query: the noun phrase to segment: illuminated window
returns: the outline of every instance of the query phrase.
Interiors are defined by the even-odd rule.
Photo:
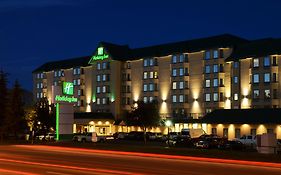
[[[57,71],[54,71],[54,76],[57,77]]]
[[[145,103],[149,102],[148,101],[148,98],[147,97],[143,97],[144,104]]]
[[[107,69],[107,62],[103,62],[102,65],[102,69]]]
[[[218,79],[216,78],[217,79],[213,79],[213,87],[218,87]]]
[[[253,95],[254,99],[258,99],[260,95],[259,90],[253,90]]]
[[[211,94],[210,93],[206,93],[205,96],[205,100],[206,102],[210,102],[211,100]]]
[[[177,102],[177,97],[178,96],[174,95],[172,97],[172,102],[175,103]]]
[[[149,78],[152,79],[154,74],[154,72],[152,71],[150,72],[149,73]]]
[[[149,85],[149,89],[150,91],[154,91],[154,84],[150,83]]]
[[[81,94],[81,90],[79,88],[77,92],[78,96],[82,95]]]
[[[267,55],[267,57],[264,57],[264,67],[269,67],[270,65],[270,59]]]
[[[154,98],[153,97],[149,97],[149,102],[152,103]]]
[[[265,83],[269,83],[270,81],[270,73],[265,73],[264,76],[264,81]]]
[[[77,85],[80,85],[81,84],[81,80],[79,79],[77,79]]]
[[[218,66],[219,65],[215,64],[213,66],[213,73],[217,73],[218,71]]]
[[[218,100],[218,93],[213,93],[213,101],[217,102]]]
[[[173,82],[172,84],[172,88],[173,90],[177,89],[177,82]]]
[[[154,72],[154,78],[157,79],[158,77],[158,72]]]
[[[100,103],[100,98],[98,98],[96,99],[98,106]]]
[[[234,76],[234,83],[237,84],[238,82],[238,76]]]
[[[147,67],[148,65],[148,60],[146,59],[144,59],[143,62],[144,67]]]
[[[73,81],[73,85],[77,85],[77,80],[75,78]]]
[[[149,60],[149,65],[152,66],[154,65],[154,59],[152,58],[150,59]]]
[[[205,51],[205,60],[209,60],[211,57],[210,51]]]
[[[213,50],[213,57],[214,59],[218,58],[218,50]]]
[[[210,87],[211,81],[212,80],[208,79],[206,80],[205,81],[205,87],[208,88]]]
[[[259,83],[259,74],[254,74],[253,77],[253,83]]]
[[[105,93],[106,93],[106,86],[102,86],[102,92]]]
[[[211,71],[210,65],[206,65],[205,68],[205,73],[210,73]]]
[[[97,70],[100,70],[101,68],[101,64],[99,63],[97,63]]]
[[[101,92],[100,87],[101,86],[97,86],[96,88],[96,92],[99,93]]]
[[[107,76],[108,75],[104,74],[102,76],[102,81],[106,81],[107,80]]]
[[[173,77],[177,76],[177,69],[173,68],[175,69],[172,69],[172,76],[175,76]]]
[[[254,58],[253,61],[253,67],[259,67],[259,58]]]
[[[147,84],[144,84],[143,87],[144,92],[148,91],[147,90]]]
[[[101,80],[101,76],[99,75],[96,76],[97,82],[100,82]]]
[[[265,89],[267,90],[264,90],[264,98],[266,99],[270,99],[271,98],[271,94],[269,89]]]
[[[177,57],[178,56],[174,55],[172,57],[172,63],[177,63]]]
[[[144,72],[143,75],[143,79],[147,79],[147,72]]]
[[[238,99],[238,94],[236,92],[234,95],[234,100],[237,101]]]
[[[239,66],[239,62],[234,62],[234,67],[236,70]]]
[[[228,128],[223,128],[223,137],[228,138]]]
[[[183,76],[184,74],[184,69],[183,68],[179,68],[179,76]]]
[[[184,62],[184,54],[180,54],[179,59],[180,64],[181,63]]]

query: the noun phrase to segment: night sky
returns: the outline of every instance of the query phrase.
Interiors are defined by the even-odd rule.
[[[25,89],[32,90],[32,76],[31,72],[45,62],[82,56],[91,55],[99,41],[106,41],[118,44],[128,44],[132,47],[139,47],[203,37],[220,34],[228,33],[251,39],[255,39],[269,37],[281,37],[281,1],[277,0],[238,0],[234,1],[216,0],[195,1],[183,0],[144,0],[140,1],[130,0],[125,1],[119,0],[8,0],[0,0],[0,68],[9,73],[9,87],[17,78]]]

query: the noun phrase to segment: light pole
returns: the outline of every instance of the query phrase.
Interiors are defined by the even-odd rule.
[[[170,146],[170,140],[169,142],[170,138],[170,127],[172,124],[173,123],[169,120],[167,120],[166,119],[165,124],[168,128],[168,137],[167,142],[168,140],[168,146]]]

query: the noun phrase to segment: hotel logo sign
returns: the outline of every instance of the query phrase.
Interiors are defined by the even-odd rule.
[[[105,59],[109,58],[109,55],[104,52],[104,48],[103,47],[99,47],[97,51],[97,54],[91,57],[90,62],[89,60],[89,64],[93,64],[94,60],[95,61],[101,60],[101,61]]]
[[[63,90],[62,88],[63,94],[68,95],[73,95],[74,90],[72,89],[74,89],[73,84],[72,82],[63,82]]]

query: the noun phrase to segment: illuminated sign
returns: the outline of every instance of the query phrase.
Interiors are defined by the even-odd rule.
[[[79,101],[78,100],[78,99],[72,96],[73,97],[64,96],[56,95],[55,100],[57,102],[67,102],[71,103]]]
[[[89,64],[93,64],[93,61],[101,60],[101,61],[105,59],[109,58],[109,55],[104,52],[104,48],[103,47],[99,47],[97,51],[97,55],[92,56],[89,62]]]
[[[73,83],[71,82],[63,82],[63,94],[68,95],[73,95],[74,90],[73,89]]]

